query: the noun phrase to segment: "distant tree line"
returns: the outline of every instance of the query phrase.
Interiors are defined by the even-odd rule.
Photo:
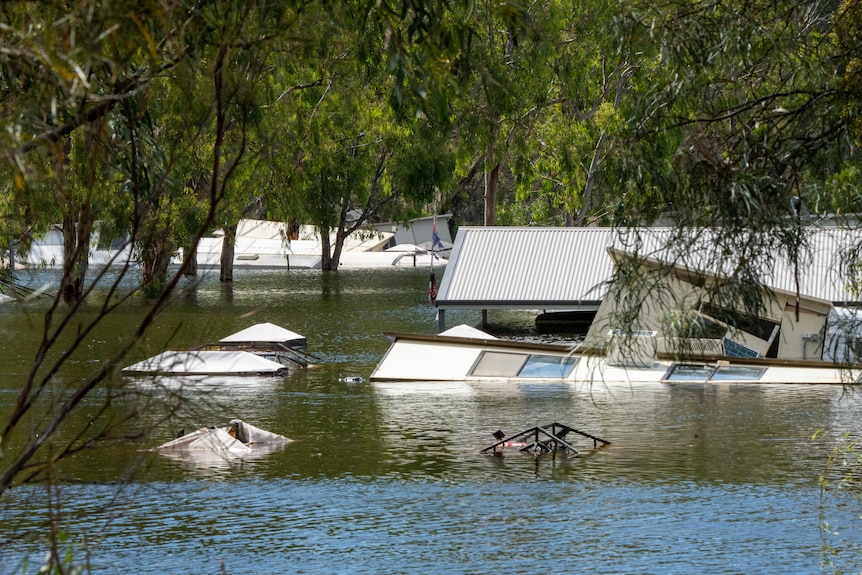
[[[694,2],[453,2],[449,3],[293,2],[78,2],[4,2],[0,46],[0,151],[0,234],[23,249],[49,225],[62,222],[66,245],[63,293],[69,302],[82,296],[86,249],[95,224],[103,235],[129,237],[143,266],[143,286],[152,294],[165,288],[169,258],[182,247],[192,273],[197,237],[218,227],[226,232],[222,279],[231,280],[232,244],[238,219],[248,215],[317,225],[324,240],[324,269],[336,269],[344,236],[369,222],[404,219],[434,210],[453,213],[457,223],[520,225],[648,224],[663,217],[681,225],[721,224],[731,230],[784,224],[795,196],[811,211],[850,213],[858,211],[859,2],[811,1],[781,5],[764,1]],[[348,222],[348,210],[362,215]]]

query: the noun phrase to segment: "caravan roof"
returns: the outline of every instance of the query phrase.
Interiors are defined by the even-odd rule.
[[[281,364],[252,353],[241,351],[167,351],[127,367],[122,370],[124,374],[150,375],[280,375],[287,372],[287,368]]]
[[[240,344],[265,343],[278,343],[295,346],[299,345],[304,346],[306,343],[306,337],[289,330],[268,322],[254,325],[219,340],[220,343]]]

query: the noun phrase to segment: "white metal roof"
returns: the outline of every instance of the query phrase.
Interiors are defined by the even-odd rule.
[[[514,308],[571,309],[586,305],[597,306],[604,292],[600,285],[613,273],[613,263],[606,251],[611,244],[613,230],[608,228],[460,227],[437,296],[437,305],[441,308]]]
[[[464,324],[460,324],[440,333],[439,335],[458,337],[467,338],[496,340],[497,338],[492,335],[471,326]]]
[[[156,447],[157,450],[171,449],[191,451],[200,450],[226,451],[236,453],[247,453],[251,451],[250,447],[228,433],[228,429],[221,427],[210,428],[204,427]]]
[[[283,436],[257,427],[238,419],[233,419],[229,425],[223,426],[204,427],[174,439],[157,447],[156,450],[172,449],[181,450],[225,450],[240,453],[247,453],[251,451],[249,445],[272,444],[283,444],[293,441]]]
[[[244,375],[277,374],[286,371],[285,366],[260,356],[242,351],[167,351],[125,368],[121,371],[128,374],[197,375]]]
[[[292,342],[305,341],[306,337],[272,323],[267,322],[254,325],[219,340],[222,343],[282,343],[286,344]]]
[[[596,308],[605,293],[605,284],[613,275],[614,265],[607,249],[611,247],[666,261],[680,261],[694,269],[720,274],[723,270],[705,269],[699,262],[713,261],[708,252],[715,247],[710,230],[691,231],[698,240],[678,258],[664,247],[668,238],[679,230],[668,228],[647,228],[626,231],[608,228],[465,227],[459,229],[438,293],[437,304],[441,309],[463,308],[558,309]],[[847,288],[842,264],[847,250],[862,243],[862,231],[833,228],[805,228],[808,245],[803,251],[798,277],[799,293],[835,303],[854,303],[862,299]],[[764,266],[762,282],[774,288],[792,292],[797,291],[797,272],[790,263],[779,258],[771,270]],[[643,241],[639,246],[634,240],[635,235]],[[740,242],[758,240],[740,237]]]

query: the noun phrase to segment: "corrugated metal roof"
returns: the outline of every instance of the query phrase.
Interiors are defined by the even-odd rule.
[[[636,235],[644,241],[637,253],[666,261],[678,260],[693,269],[719,274],[723,270],[707,269],[705,262],[712,262],[714,244],[709,230],[699,230],[695,244],[685,249],[681,257],[676,258],[664,247],[670,235],[679,231],[668,228],[648,228],[627,231],[623,237],[618,229],[606,228],[461,227],[458,232],[437,296],[437,305],[441,308],[511,308],[572,309],[597,306],[605,292],[604,284],[613,276],[613,263],[607,252],[610,246],[630,252],[636,250],[632,237]],[[837,303],[858,302],[862,298],[845,287],[843,264],[847,250],[862,244],[862,231],[833,228],[806,228],[807,248],[803,250],[799,272],[799,293]],[[796,273],[788,261],[777,258],[771,270],[764,267],[762,281],[771,287],[791,292],[796,292]]]
[[[799,272],[799,292],[805,294],[838,304],[854,304],[861,301],[860,295],[848,287],[848,273],[846,269],[848,251],[862,247],[862,230],[825,229],[814,230],[809,236],[810,247],[803,251]],[[770,286],[792,292],[796,291],[795,271],[787,261],[778,261],[771,275]]]
[[[441,308],[465,307],[482,308],[504,307],[515,308],[530,307],[568,309],[582,305],[596,305],[604,294],[601,284],[612,274],[613,264],[606,250],[612,243],[613,230],[608,228],[461,227],[458,232],[437,296],[437,305]]]

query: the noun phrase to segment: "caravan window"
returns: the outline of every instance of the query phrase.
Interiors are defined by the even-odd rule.
[[[519,377],[532,378],[566,378],[571,372],[577,362],[577,358],[572,356],[561,357],[559,356],[537,355],[531,355],[526,363],[521,369],[518,374]]]
[[[732,366],[726,365],[718,366],[683,364],[677,364],[672,366],[664,379],[666,381],[758,381],[767,369],[763,368],[744,366]]]
[[[569,376],[577,362],[577,358],[572,356],[559,356],[489,351],[484,351],[469,374],[476,377],[512,377],[535,378],[565,378]]]
[[[717,368],[715,372],[710,379],[714,380],[755,381],[760,379],[767,369],[761,368],[741,366],[722,366]]]
[[[478,377],[515,377],[529,357],[527,354],[499,352],[485,351],[481,356],[471,372],[470,375]]]
[[[709,378],[715,368],[711,366],[684,364],[677,364],[672,366],[664,380],[675,381],[704,381]]]

